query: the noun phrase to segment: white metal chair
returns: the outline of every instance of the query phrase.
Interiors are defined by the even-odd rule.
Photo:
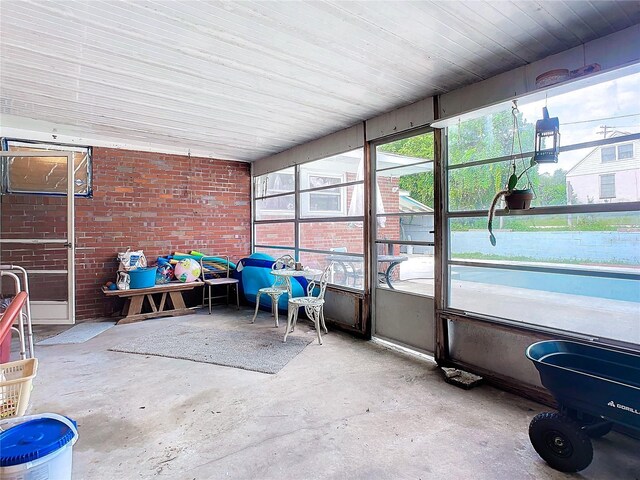
[[[324,318],[323,307],[325,302],[324,297],[328,279],[332,268],[330,264],[325,269],[317,282],[314,278],[307,286],[307,296],[303,297],[290,298],[288,304],[288,317],[287,328],[283,340],[285,343],[289,333],[294,331],[298,316],[299,309],[304,306],[306,315],[313,320],[317,334],[319,344],[322,344],[320,328],[321,326],[325,333],[328,333]],[[317,286],[319,289],[318,295],[314,297],[313,293]]]
[[[268,295],[271,299],[272,309],[272,314],[275,318],[275,327],[279,327],[278,306],[279,297],[283,294],[288,293],[288,287],[287,280],[283,277],[276,276],[273,284],[269,287],[265,287],[258,290],[256,297],[256,306],[253,318],[251,323],[255,323],[260,304],[259,301],[262,294]],[[284,255],[276,260],[276,261],[272,266],[272,270],[289,269],[295,269],[295,259],[289,255]]]
[[[233,285],[236,291],[236,299],[237,309],[239,309],[239,291],[238,287],[239,279],[230,278],[230,265],[228,256],[205,256],[200,258],[201,274],[201,278],[205,285],[203,288],[203,306],[205,302],[205,290],[208,290],[208,298],[209,314],[212,314],[212,298],[227,298],[226,299],[228,305],[229,286]],[[212,297],[211,292],[213,286],[226,286],[226,295],[221,295]]]

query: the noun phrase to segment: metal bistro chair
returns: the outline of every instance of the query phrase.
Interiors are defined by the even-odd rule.
[[[283,341],[285,342],[289,333],[294,331],[298,316],[299,308],[304,307],[306,315],[313,320],[317,334],[319,344],[322,344],[320,328],[321,326],[325,333],[328,333],[324,318],[323,307],[325,302],[324,298],[325,292],[332,266],[328,265],[316,283],[315,277],[307,286],[307,296],[303,297],[290,298],[288,304],[288,319],[287,328]],[[319,292],[317,296],[312,296],[316,287],[319,287]]]
[[[233,285],[236,291],[236,299],[237,309],[239,309],[239,279],[230,278],[230,265],[228,256],[205,256],[200,259],[201,273],[201,278],[205,285],[203,288],[203,306],[205,302],[205,290],[208,290],[208,298],[209,314],[212,314],[212,298],[222,298],[226,298],[228,306],[229,286]],[[211,296],[211,289],[216,286],[226,286],[226,295]]]
[[[272,314],[275,318],[275,327],[279,327],[278,308],[278,303],[280,295],[288,293],[288,289],[287,278],[276,276],[273,284],[269,287],[265,287],[258,290],[256,297],[256,306],[254,315],[251,323],[255,323],[260,304],[259,299],[262,294],[269,295],[271,299],[272,307]],[[295,259],[289,255],[284,255],[276,260],[276,261],[272,266],[272,270],[291,269],[295,269]]]

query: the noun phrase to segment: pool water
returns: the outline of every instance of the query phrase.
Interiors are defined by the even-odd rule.
[[[451,279],[455,280],[507,286],[543,291],[602,298],[633,302],[640,302],[640,280],[607,278],[590,276],[507,270],[477,267],[451,266]]]

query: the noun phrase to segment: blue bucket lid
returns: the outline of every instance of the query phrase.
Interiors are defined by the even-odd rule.
[[[25,422],[0,433],[0,467],[5,467],[19,465],[42,458],[65,446],[73,439],[76,434],[68,425],[56,419],[43,417]]]

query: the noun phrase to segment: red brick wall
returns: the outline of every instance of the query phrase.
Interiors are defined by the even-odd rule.
[[[103,297],[99,289],[106,281],[114,279],[117,266],[116,255],[127,248],[142,249],[150,262],[158,256],[175,251],[197,250],[211,254],[225,254],[236,260],[250,254],[250,169],[247,163],[103,148],[93,148],[93,198],[76,198],[76,315],[79,320],[109,315],[117,306]],[[63,199],[49,196],[23,195],[7,195],[2,198],[2,238],[20,235],[42,238],[64,229],[66,218]],[[41,248],[34,254],[5,245],[0,253],[0,262],[21,264],[28,268],[50,266],[64,262],[63,254],[49,255]],[[40,288],[60,288],[59,279],[46,287],[41,283]]]

